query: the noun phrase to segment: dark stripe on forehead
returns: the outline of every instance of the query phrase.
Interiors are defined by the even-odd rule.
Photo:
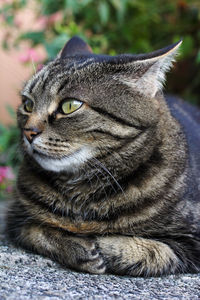
[[[42,83],[41,90],[44,91],[47,86],[49,82],[49,76],[47,76],[47,78],[43,81],[44,76],[45,76],[45,72],[42,79],[40,79],[44,82]]]
[[[61,61],[62,65],[66,65],[66,70],[68,70],[68,71],[74,68],[74,70],[79,70],[93,63],[97,63],[93,57],[89,57],[81,56],[83,57],[77,56],[72,56],[71,59],[71,63],[70,60],[70,56],[69,58],[60,60],[60,63]]]
[[[31,93],[35,87],[38,81],[40,81],[41,85],[41,90],[44,91],[44,90],[52,80],[51,80],[57,72],[58,67],[61,65],[60,61],[55,61],[50,67],[48,64],[45,66],[46,70],[41,69],[42,74],[40,75],[35,79],[34,80],[29,89],[30,94]],[[47,77],[45,78],[47,72],[49,73]]]
[[[31,94],[36,84],[37,84],[38,78],[35,78],[32,82],[29,88],[28,92]]]
[[[87,60],[89,61],[85,61],[83,65],[83,62],[81,62],[78,64],[76,69],[79,70],[83,69],[89,66],[90,65],[95,64],[97,63],[93,60]]]
[[[59,93],[64,89],[66,85],[69,81],[69,79],[67,79],[63,81],[58,90],[58,94]]]
[[[31,94],[39,81],[42,82],[43,82],[43,79],[45,75],[45,71],[42,75],[38,76],[34,79],[33,80],[33,81],[30,86],[28,92],[29,90],[30,95]],[[47,76],[47,80],[48,82],[48,78]],[[43,90],[43,85],[42,88]]]
[[[105,116],[107,118],[111,119],[111,120],[121,124],[124,125],[128,126],[133,127],[139,130],[143,130],[147,128],[144,126],[139,126],[131,123],[126,120],[123,119],[104,110],[104,109],[91,106],[90,106],[92,109],[100,114]]]
[[[94,62],[94,60],[90,58],[88,59],[83,58],[75,61],[73,56],[72,59],[74,61],[69,62],[69,58],[56,61],[55,64],[53,64],[50,66],[49,73],[48,77],[46,78],[42,87],[43,90],[48,84],[51,84],[54,80],[55,74],[56,76],[56,82],[61,81],[61,84],[58,90],[58,94],[59,93],[64,89],[66,84],[70,81],[69,78],[68,78],[63,81],[62,82],[63,77],[68,75],[68,76],[78,71],[83,69]]]

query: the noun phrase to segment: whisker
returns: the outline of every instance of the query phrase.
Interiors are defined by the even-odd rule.
[[[112,182],[108,179],[110,178],[106,176],[107,181],[108,185],[110,185],[116,194],[116,192],[117,192],[113,185],[112,186]],[[98,171],[100,173],[104,176],[102,177],[105,177],[105,174],[100,170],[102,169],[97,168],[99,169],[97,169],[95,164],[92,164],[91,160],[90,162],[93,168],[94,166]]]
[[[111,173],[98,159],[94,158],[92,159],[95,160],[99,166],[109,174],[119,188],[123,194],[125,199],[126,199],[125,193],[123,189],[119,183],[116,179]]]
[[[97,170],[97,174],[96,172],[95,175],[97,179],[100,184],[101,189],[104,191],[106,198],[107,200],[108,198],[108,197],[107,193],[105,189],[104,182],[103,184],[99,176],[98,175],[99,171],[102,175],[104,173],[100,172],[102,171],[96,168],[96,166],[92,164],[88,162],[88,164],[91,164],[92,169],[93,168],[95,167],[96,171]],[[93,196],[94,198],[94,193]]]

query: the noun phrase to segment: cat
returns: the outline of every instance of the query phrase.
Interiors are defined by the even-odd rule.
[[[169,98],[168,105],[163,95],[162,86],[165,76],[176,56],[181,41],[152,53],[139,55],[125,54],[114,56],[93,54],[91,48],[81,39],[75,36],[68,41],[55,60],[50,62],[34,75],[25,85],[22,91],[22,102],[17,111],[18,124],[21,131],[21,145],[24,156],[17,179],[16,196],[9,209],[7,216],[7,233],[12,242],[19,246],[57,261],[62,265],[78,271],[100,274],[107,273],[136,276],[156,276],[187,272],[198,272],[200,268],[200,230],[199,167],[200,163],[199,150],[199,113],[194,111],[193,107],[177,99]],[[191,135],[189,129],[192,123],[193,130]]]

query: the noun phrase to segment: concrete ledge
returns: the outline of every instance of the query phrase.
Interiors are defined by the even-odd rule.
[[[79,273],[66,269],[61,268],[59,265],[49,259],[23,251],[23,250],[14,248],[5,238],[2,233],[0,236],[0,300],[47,300],[76,299],[158,299],[162,300],[181,299],[187,300],[188,299],[195,300],[200,299],[200,274],[194,275],[189,274],[174,276],[169,276],[161,278],[138,278],[124,277],[109,275],[92,275]],[[0,210],[1,224],[3,223],[2,218],[4,214],[5,207],[4,203],[0,203]]]

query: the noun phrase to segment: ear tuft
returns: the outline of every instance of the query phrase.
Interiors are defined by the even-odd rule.
[[[182,40],[177,43],[170,46],[170,48],[167,52],[160,56],[158,58],[157,65],[158,63],[157,70],[157,74],[156,81],[157,89],[155,90],[161,90],[165,81],[166,75],[166,73],[170,70],[173,65],[173,62],[175,62],[177,56],[179,51],[178,51],[181,44],[182,44]]]
[[[87,54],[91,54],[92,52],[92,50],[89,45],[80,38],[78,36],[74,36],[67,42],[61,52],[60,57],[62,59],[66,58],[68,56],[83,55]]]
[[[133,78],[123,78],[121,81],[147,96],[153,98],[158,91],[162,89],[165,79],[166,72],[172,67],[174,61],[177,54],[178,54],[178,50],[182,42],[182,39],[181,41],[162,49],[156,51],[146,55],[138,56],[138,60],[136,59],[133,63]],[[140,76],[137,75],[139,69]]]

